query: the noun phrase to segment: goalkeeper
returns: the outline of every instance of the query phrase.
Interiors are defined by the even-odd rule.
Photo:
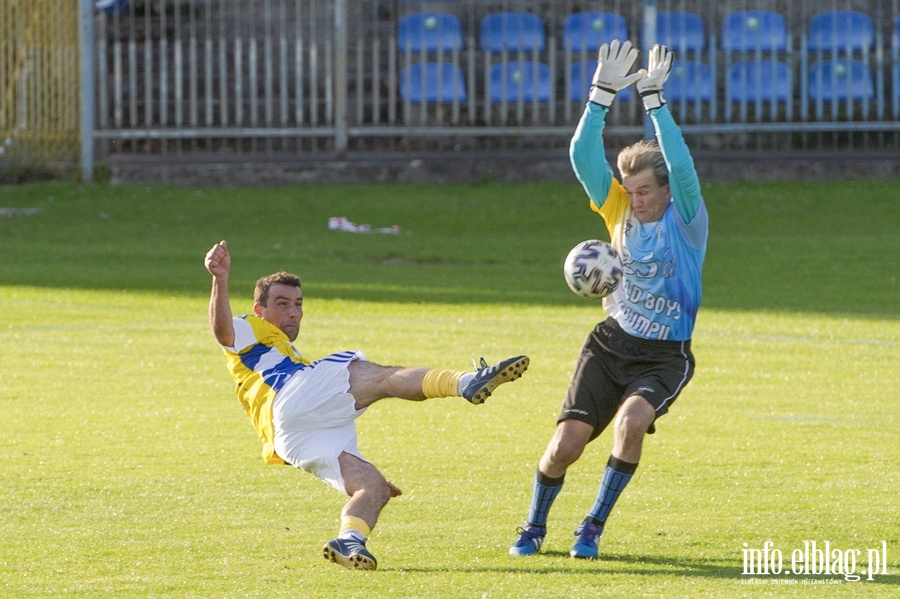
[[[655,432],[655,420],[665,414],[693,375],[694,363],[690,341],[701,296],[701,273],[708,233],[708,217],[691,155],[663,97],[663,86],[672,66],[673,54],[664,46],[656,45],[649,54],[648,69],[629,74],[639,54],[629,41],[602,45],[589,100],[571,141],[570,156],[575,173],[590,199],[590,207],[603,218],[613,246],[621,255],[624,268],[623,283],[602,302],[609,318],[598,324],[585,341],[552,437],[537,467],[529,515],[510,549],[511,555],[526,556],[539,552],[547,531],[548,511],[562,488],[567,468],[579,459],[586,447],[613,421],[613,447],[593,505],[577,529],[570,555],[576,558],[597,558],[600,539],[614,504],[634,474],[640,458],[645,434]],[[622,150],[616,159],[622,182],[616,180],[606,158],[602,135],[608,110],[617,92],[634,83],[655,129],[655,140],[643,140]]]
[[[208,315],[214,337],[223,348],[229,370],[236,384],[237,396],[263,444],[263,457],[267,464],[288,464],[307,470],[349,497],[343,508],[339,535],[323,546],[324,557],[348,568],[374,570],[377,562],[365,543],[384,505],[402,492],[387,480],[374,465],[363,458],[358,448],[355,420],[373,403],[388,396],[418,401],[430,398],[459,396],[479,405],[501,384],[518,379],[530,363],[526,356],[512,357],[489,367],[482,358],[481,370],[471,373],[422,368],[388,367],[368,362],[360,350],[335,353],[310,363],[294,347],[303,313],[303,299],[300,278],[284,271],[258,279],[254,293],[253,315],[233,318],[227,289],[232,259],[225,240],[211,247],[205,258],[205,266],[213,278]]]

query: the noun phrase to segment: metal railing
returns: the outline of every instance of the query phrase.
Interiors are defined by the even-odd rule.
[[[79,73],[77,3],[51,0],[0,0],[0,161],[51,162],[76,160],[78,155],[79,124],[77,99],[79,86]]]
[[[665,90],[673,112],[696,147],[715,149],[900,149],[900,0],[591,0],[117,0],[111,10],[95,11],[96,129],[93,135],[101,156],[114,152],[273,153],[305,154],[366,150],[415,150],[564,147],[584,106],[596,56],[593,42],[617,31],[614,15],[631,40],[646,50],[657,39],[671,45],[679,58]],[[611,110],[608,135],[632,137],[645,131],[645,118],[636,93],[622,93]],[[518,43],[510,22],[500,25],[500,41],[491,47],[488,16],[522,12],[538,19],[539,44]],[[849,39],[845,25],[823,25],[815,20],[819,13],[847,11],[863,16],[862,42]],[[570,16],[588,12],[601,13],[585,24],[586,42],[574,35]],[[693,24],[667,32],[673,13],[694,17]],[[742,15],[744,31],[729,29],[735,15]],[[769,32],[771,16],[783,32]],[[419,15],[411,36],[408,18]],[[450,38],[446,46],[427,40]]]

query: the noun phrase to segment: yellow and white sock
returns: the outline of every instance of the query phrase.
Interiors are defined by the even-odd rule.
[[[343,516],[341,520],[341,525],[339,533],[339,538],[347,539],[352,538],[364,543],[371,532],[371,530],[367,523],[361,518],[353,516]]]
[[[433,369],[427,372],[423,380],[422,387],[422,391],[426,398],[434,398],[458,396],[462,387],[461,380],[465,373],[447,370]]]
[[[462,391],[475,377],[477,373],[471,372],[463,373],[459,380],[457,392],[458,395],[462,395]]]

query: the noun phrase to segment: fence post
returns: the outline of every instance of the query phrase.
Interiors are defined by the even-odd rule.
[[[347,30],[348,22],[346,8],[346,0],[336,0],[334,5],[335,15],[334,31],[335,39],[334,82],[335,88],[334,92],[335,104],[335,149],[338,155],[342,156],[346,153],[348,144],[348,97],[347,81],[348,51]]]
[[[84,183],[93,181],[94,160],[95,101],[94,81],[95,77],[94,66],[94,37],[93,16],[94,0],[80,0],[80,52],[81,74],[80,80],[81,120],[80,126],[81,148],[81,172]]]
[[[657,11],[657,0],[644,0],[643,30],[644,34],[641,40],[641,46],[642,54],[640,60],[641,64],[645,64],[649,56],[652,45],[657,39],[656,31]],[[655,139],[655,131],[650,117],[645,112],[644,117],[644,127],[645,131],[644,135],[646,139]],[[639,109],[644,111],[642,102]]]

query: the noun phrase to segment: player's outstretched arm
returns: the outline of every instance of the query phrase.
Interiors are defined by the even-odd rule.
[[[613,171],[607,160],[603,135],[603,131],[605,127],[605,119],[608,109],[589,101],[570,141],[569,156],[574,173],[588,196],[597,207],[601,207],[605,201],[613,180]]]
[[[599,50],[597,67],[593,77],[589,100],[570,143],[570,160],[575,174],[596,207],[602,206],[609,191],[613,178],[613,171],[607,160],[602,135],[605,124],[605,117],[617,92],[644,77],[644,70],[629,74],[639,54],[629,41],[614,40],[608,44],[603,44]]]
[[[223,240],[216,244],[207,252],[204,263],[206,268],[213,276],[209,307],[209,319],[212,332],[219,344],[226,347],[232,347],[235,337],[233,323],[233,315],[231,310],[228,289],[228,281],[231,264],[231,260],[226,241]]]
[[[680,130],[674,121],[663,96],[663,87],[672,69],[674,55],[665,45],[653,45],[648,57],[648,66],[645,77],[635,84],[656,131],[656,136],[670,172],[669,182],[674,203],[684,223],[692,222],[702,202],[699,180],[691,155]]]
[[[699,179],[691,154],[680,129],[675,122],[667,105],[657,110],[651,111],[650,117],[655,129],[656,136],[669,170],[669,183],[674,204],[684,223],[692,223],[703,201]]]

